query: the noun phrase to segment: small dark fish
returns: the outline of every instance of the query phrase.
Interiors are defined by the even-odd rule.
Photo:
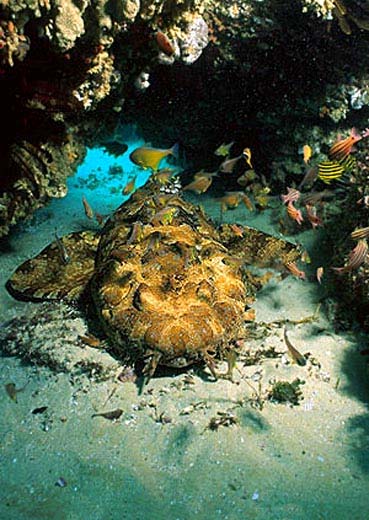
[[[128,150],[128,146],[126,143],[122,143],[118,141],[113,141],[105,143],[104,142],[104,147],[106,152],[115,157],[118,157],[122,155]]]
[[[109,420],[117,420],[122,415],[123,411],[123,410],[118,408],[112,411],[106,412],[96,413],[91,416],[92,418],[95,417],[101,417],[105,418]]]
[[[242,158],[244,158],[242,154],[238,156],[233,158],[231,158],[224,161],[223,161],[219,167],[220,172],[227,173],[232,173],[238,161]]]
[[[56,230],[54,234],[55,235],[55,239],[56,243],[62,262],[66,265],[70,262],[70,257],[67,251],[65,246],[62,241],[62,239],[58,236]]]
[[[17,403],[17,395],[18,393],[23,391],[28,384],[29,380],[23,387],[17,389],[15,384],[11,382],[12,383],[9,383],[5,384],[5,389],[8,395],[13,401]]]
[[[41,414],[45,412],[47,410],[48,406],[40,406],[42,407],[38,407],[34,409],[33,409],[31,413],[36,415],[37,414]]]
[[[285,327],[284,332],[284,339],[289,352],[293,360],[300,366],[305,366],[307,361],[303,354],[300,353],[292,344],[289,339],[287,335],[287,330]]]
[[[316,179],[318,175],[318,168],[317,166],[313,166],[307,170],[301,182],[298,187],[298,191],[299,189],[300,191],[305,184],[312,185]]]
[[[93,219],[94,217],[94,213],[90,205],[85,197],[83,195],[82,200],[82,201],[86,217],[90,219]]]

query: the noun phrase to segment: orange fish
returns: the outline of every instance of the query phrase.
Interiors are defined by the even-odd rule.
[[[163,32],[159,31],[158,31],[155,36],[156,42],[160,50],[161,51],[168,56],[172,56],[175,52],[175,49],[170,40]]]
[[[251,211],[254,209],[251,201],[247,195],[240,191],[235,191],[233,192],[226,192],[226,194],[218,200],[221,202],[221,207],[222,211],[226,211],[228,209],[235,209],[242,201],[246,207]]]
[[[328,156],[331,161],[341,161],[346,158],[350,154],[355,143],[362,139],[362,136],[357,132],[355,128],[352,128],[349,137],[343,139],[339,139],[333,144],[328,153]]]
[[[353,231],[350,235],[352,239],[356,240],[360,239],[364,239],[369,238],[369,227],[363,227],[365,228],[360,228]]]
[[[306,275],[304,271],[300,270],[297,266],[295,262],[290,262],[286,264],[285,265],[285,266],[292,275],[300,279],[306,280]]]
[[[289,202],[287,205],[287,213],[290,218],[294,220],[295,220],[300,226],[304,219],[303,218],[300,210],[296,208],[295,207],[292,202]]]
[[[183,186],[183,191],[192,191],[198,194],[202,194],[202,193],[206,192],[211,185],[212,183],[212,179],[213,175],[211,174],[201,173],[201,172],[197,174],[196,173],[194,181],[184,187]]]
[[[347,264],[343,267],[333,267],[332,269],[338,273],[338,274],[342,274],[351,271],[360,267],[360,265],[366,261],[368,253],[368,245],[366,239],[360,239],[354,249],[350,252]]]
[[[230,224],[230,229],[233,231],[234,235],[238,237],[242,237],[244,233],[244,229],[240,226],[236,224]]]
[[[139,147],[132,151],[129,157],[132,162],[145,169],[149,168],[156,172],[162,159],[168,156],[168,155],[172,155],[176,158],[178,158],[178,150],[179,146],[177,142],[173,147],[166,149],[161,149],[143,146]]]
[[[128,182],[124,188],[123,187],[122,194],[125,196],[130,194],[135,188],[136,177],[135,177],[129,181]]]
[[[168,184],[172,177],[174,173],[174,170],[169,168],[165,168],[158,171],[154,176],[154,180],[158,181],[159,184],[163,185]]]

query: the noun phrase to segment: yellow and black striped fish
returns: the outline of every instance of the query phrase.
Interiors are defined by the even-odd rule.
[[[348,172],[352,170],[356,163],[356,159],[352,156],[348,156],[343,159],[339,161],[323,161],[318,164],[318,178],[326,184],[330,184],[333,180],[340,179],[344,173]]]

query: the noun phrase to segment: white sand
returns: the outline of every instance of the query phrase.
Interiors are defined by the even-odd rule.
[[[261,366],[245,367],[239,361],[234,383],[222,380],[213,382],[198,371],[189,384],[186,374],[154,378],[140,396],[134,383],[95,382],[83,375],[78,377],[23,363],[16,357],[1,358],[0,387],[2,391],[0,433],[0,517],[9,520],[52,519],[59,520],[139,520],[240,519],[293,520],[306,519],[365,520],[368,516],[369,455],[368,376],[365,357],[357,352],[367,346],[366,337],[358,332],[337,336],[321,309],[319,321],[291,326],[290,339],[298,349],[320,362],[320,368],[309,361],[306,367],[283,363],[281,358],[262,361]],[[21,261],[37,252],[51,240],[56,226],[59,234],[91,224],[84,216],[79,191],[37,213],[35,224],[20,227],[8,242],[9,250],[2,253],[0,262],[1,284]],[[258,321],[268,322],[285,318],[296,320],[313,314],[324,291],[315,282],[304,282],[288,277],[281,281],[277,272],[271,282],[260,292],[255,306]],[[249,400],[259,383],[250,378],[256,373],[261,373],[261,391],[266,392],[271,378],[291,381],[297,377],[306,381],[302,388],[304,400],[296,407],[266,402],[262,410],[253,407]],[[1,322],[15,315],[21,315],[37,305],[16,302],[1,288],[0,295]],[[245,208],[239,208],[226,216],[253,225],[262,219],[263,229],[270,229],[270,212],[251,218]],[[275,327],[266,339],[255,339],[250,344],[286,350],[282,338],[282,327]],[[230,412],[238,417],[238,424],[211,431],[208,427],[211,418],[219,417],[218,412]],[[30,380],[15,404],[6,393],[3,386],[12,381],[20,388]],[[90,416],[96,411],[116,410],[123,409],[123,414],[117,422]],[[106,197],[99,200],[95,192],[83,189],[83,193],[99,212],[106,211]],[[65,331],[55,331],[50,340],[57,342]],[[310,231],[297,238],[311,242],[313,235]],[[32,409],[48,406],[44,413],[32,414]],[[65,487],[54,485],[61,476],[67,482]],[[118,195],[108,203],[118,205]],[[205,197],[205,207],[211,201]]]

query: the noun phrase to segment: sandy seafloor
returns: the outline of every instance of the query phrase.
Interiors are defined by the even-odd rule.
[[[323,303],[317,321],[291,326],[290,339],[299,350],[310,355],[307,366],[300,367],[289,362],[282,336],[283,326],[275,326],[267,338],[253,340],[257,345],[273,346],[282,353],[277,359],[264,360],[260,365],[245,367],[239,360],[234,383],[222,380],[215,382],[198,370],[160,376],[153,379],[140,395],[134,382],[117,383],[112,379],[100,382],[74,368],[69,374],[5,355],[1,358],[0,389],[2,393],[0,431],[0,518],[12,520],[48,519],[63,520],[101,520],[276,519],[337,519],[363,520],[369,518],[369,418],[368,414],[369,380],[365,357],[358,352],[367,346],[367,338],[357,330],[343,334],[335,334]],[[56,227],[59,234],[95,225],[84,216],[81,200],[82,192],[99,213],[111,211],[121,203],[121,194],[110,194],[110,180],[100,172],[104,179],[96,186],[76,188],[78,177],[70,180],[71,191],[66,198],[54,201],[46,208],[37,212],[33,220],[17,228],[10,239],[3,242],[0,260],[0,305],[2,329],[10,327],[3,323],[15,316],[32,323],[22,337],[23,347],[32,349],[39,336],[47,349],[58,348],[63,355],[63,342],[78,346],[77,335],[86,327],[80,315],[63,325],[64,311],[56,311],[57,318],[43,321],[39,304],[15,302],[5,291],[4,282],[19,263],[36,253],[52,240]],[[262,289],[254,306],[258,321],[269,322],[286,318],[296,320],[313,315],[325,289],[313,281],[299,281],[290,276],[282,279],[277,271],[269,284]],[[296,376],[306,382],[302,387],[304,398],[298,406],[265,402],[261,410],[256,406],[254,389],[264,395],[272,378],[292,381]],[[226,214],[225,219],[271,230],[273,215],[269,212],[251,214],[243,206]],[[313,244],[325,235],[307,231],[294,238],[309,246],[316,266],[322,259]],[[211,418],[220,416],[218,411],[235,415],[239,424],[219,427],[215,432],[208,428]],[[95,412],[113,410],[120,407],[124,412],[116,422],[91,415]],[[5,384],[12,382],[19,388],[28,383],[13,402],[5,391]],[[211,215],[218,217],[218,206],[206,195],[200,200]],[[44,413],[31,413],[36,408],[45,406]]]

